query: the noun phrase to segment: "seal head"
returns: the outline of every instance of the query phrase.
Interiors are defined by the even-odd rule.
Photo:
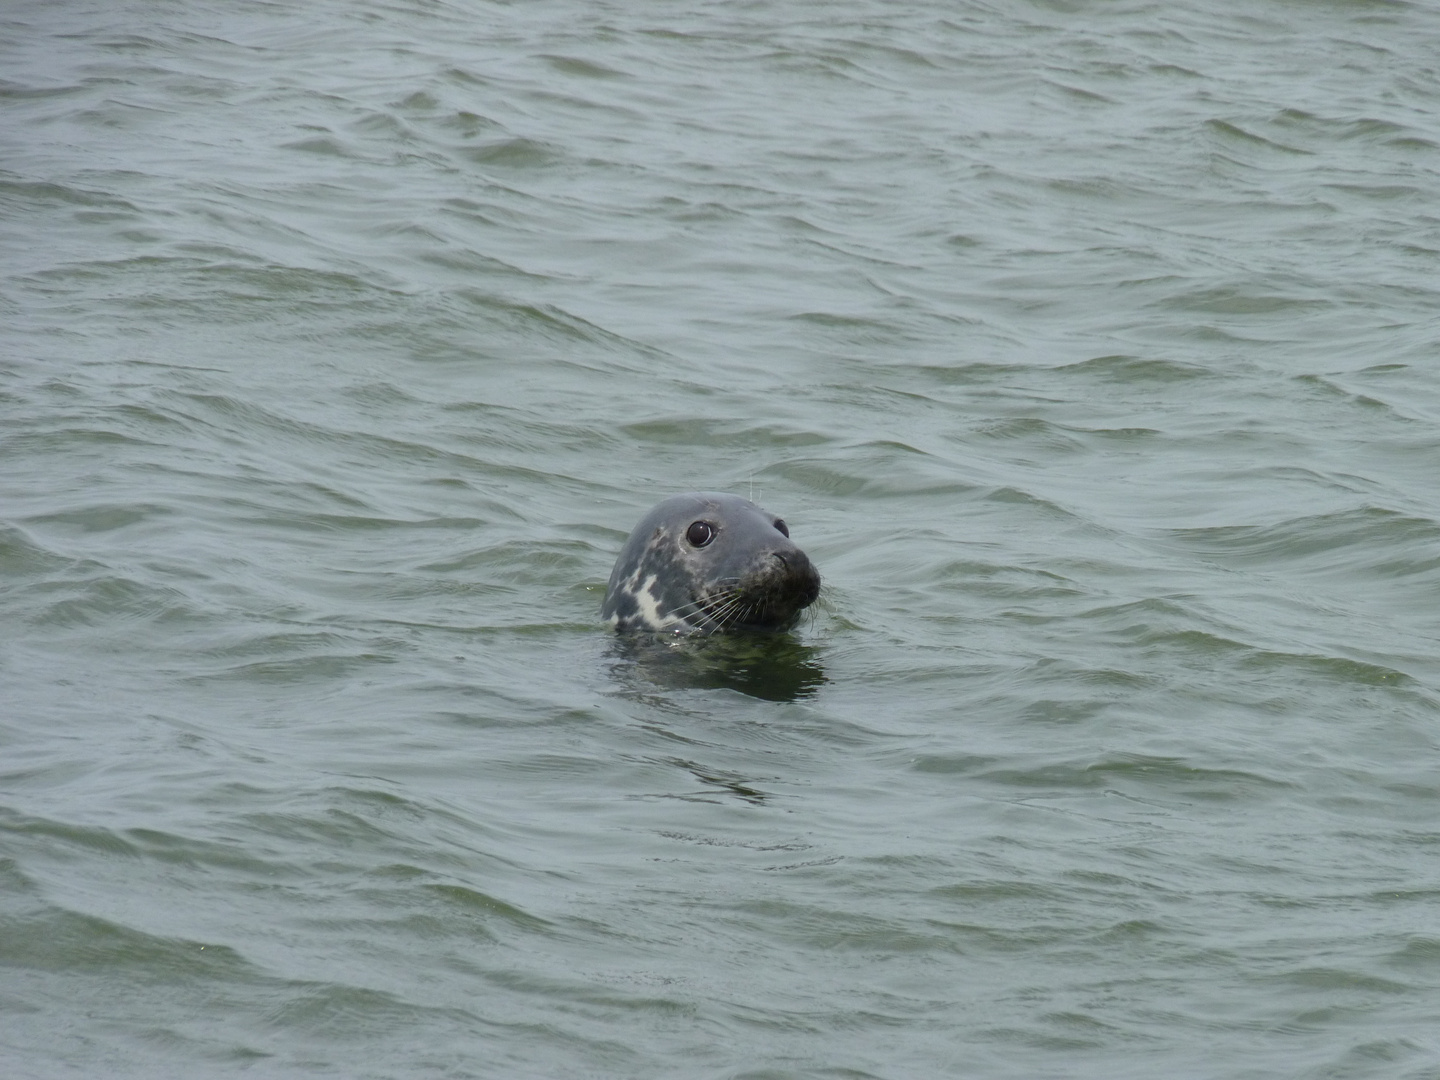
[[[821,579],[806,554],[791,541],[785,522],[745,499],[730,494],[701,492],[674,496],[655,506],[630,534],[611,573],[601,615],[618,630],[634,629],[691,633],[733,628],[780,630],[793,625],[802,610],[817,599]]]

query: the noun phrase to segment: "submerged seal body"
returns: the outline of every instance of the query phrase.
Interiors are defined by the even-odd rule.
[[[699,492],[673,496],[654,507],[630,534],[611,573],[601,613],[617,630],[637,629],[683,633],[707,632],[734,627],[775,630],[788,628],[819,594],[820,578],[806,554],[791,541],[785,522],[745,499],[730,494]]]

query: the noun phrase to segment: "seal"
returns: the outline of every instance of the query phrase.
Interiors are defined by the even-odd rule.
[[[747,500],[731,494],[698,492],[673,496],[656,505],[633,530],[622,549],[610,577],[600,615],[617,629],[706,633],[733,628],[783,630],[793,625],[802,610],[818,598],[821,578],[804,552],[790,540],[787,523]]]

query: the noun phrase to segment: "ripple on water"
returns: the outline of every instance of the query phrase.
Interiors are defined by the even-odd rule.
[[[120,24],[71,4],[6,12],[0,391],[0,933],[7,1060],[38,1073],[521,1076],[765,1076],[1095,1075],[1431,1075],[1434,933],[1437,522],[1434,351],[1436,12],[1420,4],[1270,6],[1237,15],[1204,0],[1082,7],[889,4],[601,7],[547,5],[131,6]],[[692,488],[744,493],[784,515],[825,576],[825,592],[793,636],[676,643],[618,637],[597,623],[604,579],[630,526],[663,495]]]

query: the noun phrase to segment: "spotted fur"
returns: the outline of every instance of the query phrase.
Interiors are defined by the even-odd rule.
[[[734,627],[774,630],[788,628],[819,594],[820,576],[803,551],[790,540],[784,522],[744,498],[723,493],[690,493],[665,500],[649,512],[628,538],[612,571],[601,613],[616,629],[684,633],[707,633]],[[710,533],[704,544],[694,542]]]

